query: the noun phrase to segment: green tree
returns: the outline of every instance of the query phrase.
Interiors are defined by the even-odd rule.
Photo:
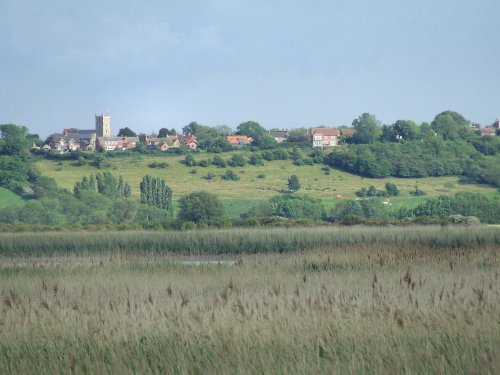
[[[400,193],[396,185],[388,182],[388,183],[385,184],[385,188],[389,196],[398,196]]]
[[[12,124],[5,124],[0,126],[0,155],[23,156],[27,156],[30,148],[32,144],[28,138],[28,129],[25,127]]]
[[[258,135],[253,138],[252,145],[256,146],[260,149],[262,150],[266,150],[271,149],[277,146],[277,143],[273,137],[266,133],[265,133]]]
[[[444,111],[436,116],[432,122],[431,125],[435,132],[440,135],[445,139],[449,140],[453,140],[458,138],[464,135],[470,128],[470,122],[457,112],[449,111]]]
[[[179,219],[183,221],[190,221],[198,223],[211,225],[221,221],[224,216],[224,206],[217,196],[211,193],[204,191],[200,191],[198,192],[194,192],[183,197],[179,201]]]
[[[158,177],[154,177],[147,175],[143,177],[143,178],[140,184],[140,190],[141,194],[140,199],[141,203],[157,207],[165,210],[171,215],[173,211],[172,196],[172,191],[166,183],[164,179]]]
[[[228,163],[230,166],[237,167],[242,167],[246,165],[246,160],[244,156],[240,154],[234,154],[231,158]]]
[[[238,125],[236,134],[239,135],[245,135],[254,139],[256,139],[260,136],[266,133],[266,129],[263,128],[258,122],[252,121],[248,121]]]
[[[232,134],[233,134],[234,130],[230,127],[226,125],[217,125],[219,126],[215,126],[214,128],[217,133],[222,136],[228,136]]]
[[[301,187],[298,176],[294,175],[292,175],[288,180],[288,189],[294,192],[298,191]]]
[[[355,143],[372,143],[376,142],[379,138],[381,133],[380,122],[376,119],[375,115],[367,113],[363,113],[358,119],[353,120],[352,127],[356,130],[352,137],[352,141]]]
[[[164,138],[171,135],[176,135],[177,133],[175,129],[173,128],[169,130],[169,129],[166,128],[162,128],[159,130],[158,137],[163,138]]]
[[[126,127],[124,128],[119,129],[118,136],[121,137],[135,137],[138,135],[128,127]]]

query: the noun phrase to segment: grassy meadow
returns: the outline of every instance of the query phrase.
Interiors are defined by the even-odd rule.
[[[9,190],[2,187],[0,187],[0,209],[2,209],[10,205],[19,205],[19,206],[23,205],[25,201],[20,197],[14,193]]]
[[[410,228],[404,232],[397,228],[348,230],[344,237],[339,229],[328,243],[322,228],[285,254],[276,251],[219,255],[194,256],[185,251],[156,251],[152,248],[135,251],[118,246],[67,252],[64,256],[22,251],[22,237],[0,236],[0,374],[148,374],[161,373],[184,374],[293,373],[384,374],[494,374],[500,367],[500,326],[499,229],[495,228],[458,229],[450,228]],[[216,240],[223,249],[224,243],[249,233],[204,232],[208,249]],[[62,233],[28,238],[36,247],[59,239],[66,245],[73,234]],[[181,262],[195,259],[233,259],[234,265],[189,265]],[[292,236],[291,245],[306,234],[293,228],[277,230],[282,242]],[[266,239],[275,244],[276,231],[250,231],[250,237]],[[18,245],[18,254],[6,252],[5,243]],[[191,232],[186,232],[186,241],[192,244],[198,241]],[[74,248],[85,239],[76,236]],[[322,243],[315,243],[313,237],[323,238]],[[111,233],[113,242],[120,235]]]
[[[396,178],[370,179],[333,169],[326,175],[321,165],[305,166],[295,166],[291,160],[265,162],[264,166],[255,166],[248,164],[243,167],[226,167],[235,171],[241,179],[237,181],[224,181],[220,176],[224,174],[226,169],[213,166],[205,167],[188,167],[181,163],[185,156],[146,156],[138,155],[124,158],[109,158],[112,166],[104,170],[123,177],[131,184],[133,197],[139,197],[139,183],[145,174],[164,178],[173,191],[174,199],[194,191],[203,190],[215,192],[225,204],[227,216],[237,217],[242,213],[248,211],[257,201],[270,198],[287,188],[287,180],[293,174],[298,176],[302,187],[298,193],[321,199],[327,209],[332,208],[338,200],[337,196],[344,198],[355,198],[354,193],[362,187],[373,185],[382,191],[386,182],[396,183],[402,196],[390,199],[392,205],[398,208],[402,205],[408,208],[416,206],[427,197],[443,194],[451,195],[461,191],[468,191],[489,194],[499,194],[495,188],[487,185],[471,184],[460,182],[460,178],[455,176],[404,179]],[[76,182],[81,180],[82,176],[103,172],[91,165],[76,166],[74,161],[55,161],[44,159],[37,162],[37,167],[43,175],[53,177],[61,187],[71,190]],[[414,197],[408,193],[414,191],[416,184],[429,195],[421,197]],[[170,165],[165,169],[149,168],[148,165],[154,162],[166,162]],[[214,158],[212,154],[201,153],[195,156],[197,161]],[[225,160],[229,160],[233,153],[220,154]],[[205,177],[210,173],[217,176],[209,181]],[[262,174],[265,178],[258,178]]]

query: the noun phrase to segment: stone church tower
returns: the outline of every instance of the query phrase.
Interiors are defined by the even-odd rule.
[[[96,136],[99,137],[111,137],[110,114],[106,115],[102,114],[100,115],[95,115],[95,122]]]

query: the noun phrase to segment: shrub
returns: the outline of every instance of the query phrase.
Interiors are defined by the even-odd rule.
[[[183,221],[191,221],[199,224],[199,223],[211,225],[222,219],[224,215],[224,206],[217,196],[211,193],[203,191],[199,191],[186,195],[179,200],[179,219]]]
[[[236,181],[240,179],[240,178],[234,171],[230,170],[226,170],[226,173],[220,177],[225,180]]]

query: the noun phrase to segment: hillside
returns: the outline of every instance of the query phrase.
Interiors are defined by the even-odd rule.
[[[92,165],[77,166],[74,161],[54,161],[45,159],[38,161],[36,165],[42,175],[54,178],[60,187],[71,190],[76,182],[81,180],[82,176],[108,171],[116,175],[121,175],[131,184],[133,197],[139,197],[139,183],[143,176],[147,174],[164,178],[173,190],[174,199],[193,191],[204,190],[216,193],[225,204],[227,214],[234,217],[249,209],[256,201],[272,197],[287,187],[287,179],[294,174],[298,176],[302,187],[298,193],[321,199],[328,209],[338,201],[337,195],[343,198],[355,198],[355,190],[373,185],[378,189],[383,189],[386,182],[391,182],[397,185],[401,193],[400,197],[390,199],[390,203],[395,207],[414,207],[425,198],[442,194],[454,194],[460,191],[479,192],[489,194],[499,194],[495,188],[487,185],[472,184],[460,182],[460,178],[455,176],[422,178],[365,178],[335,169],[326,174],[322,169],[323,165],[301,166],[294,165],[291,160],[265,161],[263,166],[255,166],[248,164],[243,167],[218,168],[211,165],[207,167],[189,167],[182,163],[184,156],[150,156],[136,155],[122,158],[110,158],[110,168],[98,169]],[[225,181],[221,177],[228,169],[233,170],[241,178],[237,181]],[[423,197],[414,197],[408,193],[414,190],[416,185],[428,194]],[[165,169],[151,168],[147,166],[155,162],[167,162],[169,166]],[[196,161],[213,158],[213,154],[196,154]],[[228,161],[234,152],[219,154]],[[210,180],[204,178],[210,173],[217,176]],[[237,152],[248,156],[252,153]]]
[[[2,187],[0,187],[0,209],[2,209],[10,205],[23,205],[25,201],[17,195],[10,191]]]

